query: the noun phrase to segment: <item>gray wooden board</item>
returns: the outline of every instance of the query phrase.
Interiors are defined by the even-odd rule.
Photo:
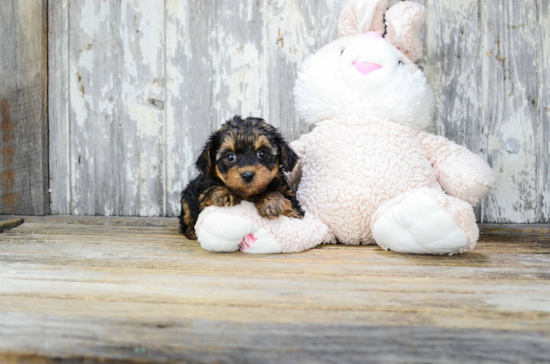
[[[213,106],[214,93],[212,83],[212,56],[214,35],[217,30],[214,12],[211,7],[212,2],[196,1],[168,1],[166,9],[166,100],[165,104],[166,122],[166,158],[165,181],[166,215],[173,216],[178,214],[180,193],[189,181],[197,175],[194,163],[204,142],[211,131],[218,127],[220,121],[213,118]]]
[[[480,329],[453,329],[426,327],[316,324],[239,323],[199,319],[175,320],[144,319],[139,321],[140,329],[136,331],[136,320],[109,318],[99,318],[73,317],[69,320],[60,315],[39,316],[17,313],[2,315],[2,334],[13,338],[0,346],[1,351],[14,342],[24,346],[27,353],[38,353],[43,360],[79,358],[157,362],[214,363],[432,363],[550,363],[550,341],[546,333],[534,331],[522,332]],[[36,338],[37,329],[47,331],[50,338]],[[63,341],[51,338],[65,337]],[[70,330],[76,335],[66,335]],[[19,355],[12,355],[12,359],[17,359]]]
[[[538,102],[541,118],[541,126],[539,136],[539,146],[540,150],[539,159],[539,166],[540,170],[539,179],[539,185],[541,189],[538,199],[541,207],[539,221],[544,222],[550,221],[550,2],[546,0],[540,0],[538,5],[540,10],[538,13],[541,45],[540,63],[541,67],[541,88],[540,99]]]
[[[24,1],[20,0],[0,2],[0,214],[22,214],[43,215],[49,213],[48,178],[47,75],[47,2],[43,0]]]
[[[68,26],[68,3],[64,1],[49,1],[48,6],[48,51],[49,71],[48,84],[49,90],[54,90],[48,94],[49,104],[49,152],[52,156],[49,163],[49,180],[52,203],[52,212],[58,214],[69,214],[71,210],[69,205],[71,190],[70,170],[71,166],[70,159],[71,158],[69,137],[70,133],[69,112],[69,87],[68,83],[69,71],[69,61],[67,53],[69,37]]]
[[[20,362],[91,361],[108,360],[212,363],[270,362],[511,362],[547,362],[550,356],[550,242],[547,235],[518,237],[483,235],[475,251],[457,256],[422,256],[395,254],[373,246],[323,246],[303,253],[279,255],[218,254],[205,251],[179,234],[174,219],[46,217],[27,218],[23,225],[0,234],[0,361]]]
[[[425,54],[423,62],[425,71],[431,82],[436,99],[434,132],[441,135],[445,135],[460,145],[466,145],[470,150],[484,158],[485,141],[486,135],[483,134],[481,109],[482,76],[481,61],[482,37],[481,24],[479,16],[479,1],[475,0],[459,1],[441,1],[429,2],[430,10],[427,14],[427,31],[425,41]],[[485,221],[481,208],[484,201],[476,208],[477,221]]]
[[[70,215],[64,216],[57,216],[53,215],[36,218],[32,216],[16,216],[0,215],[0,220],[17,219],[24,219],[32,222],[40,221],[46,224],[50,222],[57,224],[101,225],[114,226],[171,227],[170,228],[178,227],[179,221],[175,218],[153,217],[83,217]],[[501,224],[481,223],[478,224],[480,235],[523,236],[545,236],[550,234],[550,224]]]
[[[201,1],[147,0],[124,2],[94,0],[60,1],[50,3],[50,42],[56,49],[50,53],[51,193],[53,214],[97,215],[176,216],[179,211],[179,192],[197,173],[193,165],[208,134],[234,114],[263,116],[292,140],[309,131],[299,120],[293,109],[292,89],[298,69],[305,57],[336,37],[337,18],[344,0],[267,1],[263,0]],[[540,0],[498,2],[487,0],[446,1],[416,0],[427,7],[427,24],[422,30],[424,55],[418,62],[423,67],[436,96],[434,122],[430,129],[468,147],[491,164],[497,175],[497,187],[476,209],[478,221],[493,223],[542,223],[550,221],[550,185],[549,180],[550,108],[548,79],[549,19],[548,1]]]
[[[539,198],[542,189],[540,177],[544,170],[543,165],[549,161],[540,160],[541,125],[539,104],[541,85],[540,50],[541,37],[537,1],[530,0],[505,2],[485,0],[483,4],[483,20],[484,46],[483,69],[486,74],[483,87],[484,125],[487,130],[487,156],[500,181],[487,200],[485,215],[488,222],[542,222],[540,218],[543,207],[539,203],[548,204]]]

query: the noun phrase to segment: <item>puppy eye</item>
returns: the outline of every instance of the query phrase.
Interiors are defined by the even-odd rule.
[[[266,156],[266,152],[262,150],[261,150],[257,152],[257,157],[261,160],[263,160]]]
[[[228,153],[226,156],[227,161],[231,162],[235,161],[236,157],[234,153]]]
[[[343,53],[345,49],[342,49],[341,52],[340,56],[342,56]]]
[[[403,65],[403,62],[402,61],[398,61],[398,62],[399,65]]]

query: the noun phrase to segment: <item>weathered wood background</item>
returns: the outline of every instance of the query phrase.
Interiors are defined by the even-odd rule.
[[[48,182],[48,159],[47,66],[47,0],[6,1],[2,0],[0,4],[0,214],[20,214],[41,215],[49,213]]]
[[[344,0],[60,0],[49,2],[49,93],[51,210],[52,214],[172,216],[179,212],[179,192],[196,173],[192,165],[206,136],[232,114],[260,115],[282,129],[290,140],[307,132],[294,112],[291,92],[298,68],[306,56],[336,38],[337,17]],[[467,146],[490,163],[498,175],[498,185],[476,211],[481,222],[524,223],[550,222],[550,178],[548,169],[550,136],[550,2],[546,0],[418,0],[427,7],[427,24],[423,30],[425,53],[420,62],[428,77],[437,99],[433,131]]]

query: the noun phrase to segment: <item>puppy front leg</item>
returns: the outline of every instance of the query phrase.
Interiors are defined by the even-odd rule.
[[[284,204],[283,199],[284,199],[283,195],[278,192],[271,192],[262,196],[259,200],[254,203],[261,217],[269,219],[275,219],[282,215],[284,210]]]
[[[200,197],[201,206],[201,210],[207,207],[212,205],[220,207],[233,206],[237,205],[242,201],[241,197],[233,193],[230,189],[225,186],[216,186],[209,189],[204,193]]]
[[[191,203],[184,197],[182,197],[181,202],[182,210],[181,208],[181,213],[179,218],[180,222],[180,232],[184,234],[189,240],[197,240],[194,227],[196,222],[191,209]]]
[[[262,196],[255,204],[259,214],[264,218],[271,219],[276,219],[282,215],[288,216],[289,217],[302,218],[292,207],[291,201],[284,196],[279,192],[271,192]]]

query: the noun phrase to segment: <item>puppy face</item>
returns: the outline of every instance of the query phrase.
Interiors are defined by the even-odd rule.
[[[201,156],[197,162],[197,167],[205,175],[218,177],[229,188],[235,193],[244,198],[256,195],[264,191],[274,178],[279,178],[281,170],[291,171],[297,160],[297,156],[284,140],[278,130],[258,118],[252,118],[242,119],[239,115],[226,122],[222,128],[211,136]]]
[[[279,174],[278,159],[279,154],[277,147],[270,142],[268,138],[257,129],[245,130],[247,129],[233,129],[224,133],[220,147],[216,153],[215,175],[219,178],[234,192],[244,198],[252,196],[264,191],[272,180]]]

